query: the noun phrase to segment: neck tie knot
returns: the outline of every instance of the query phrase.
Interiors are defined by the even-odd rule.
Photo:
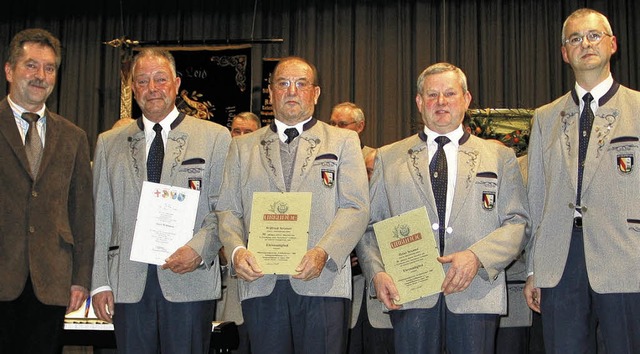
[[[593,99],[593,97],[590,92],[588,92],[583,96],[583,100],[586,106],[590,105]]]
[[[288,128],[284,130],[284,132],[287,137],[286,143],[288,144],[292,142],[299,134],[298,130],[295,128]]]
[[[161,132],[163,130],[162,126],[158,123],[156,123],[153,127],[153,129],[157,134]]]
[[[22,118],[30,124],[30,125],[37,122],[38,121],[40,117],[38,114],[30,112],[25,112],[22,114]]]
[[[445,145],[450,142],[450,139],[448,137],[444,136],[439,136],[435,138],[435,142],[438,144],[438,148],[440,148],[444,146]]]

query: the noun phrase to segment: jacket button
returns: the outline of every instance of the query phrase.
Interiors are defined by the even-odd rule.
[[[32,191],[31,193],[32,197],[37,198],[38,196],[38,192],[36,191]]]
[[[34,233],[35,231],[35,227],[33,226],[29,226],[29,233]]]

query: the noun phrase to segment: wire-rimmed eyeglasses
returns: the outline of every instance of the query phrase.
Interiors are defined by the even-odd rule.
[[[563,44],[568,44],[575,47],[581,45],[585,37],[588,42],[594,45],[599,43],[605,36],[613,36],[603,31],[589,31],[583,34],[572,34],[569,38],[564,40]]]

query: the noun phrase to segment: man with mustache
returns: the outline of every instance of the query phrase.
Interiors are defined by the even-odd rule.
[[[8,353],[59,353],[65,313],[79,309],[89,292],[94,245],[94,218],[91,190],[92,186],[88,140],[85,132],[64,118],[48,110],[45,102],[53,90],[61,62],[61,46],[59,40],[43,29],[27,29],[16,34],[10,43],[8,59],[4,67],[10,94],[0,102],[0,162],[2,166],[0,176],[0,282],[0,351]]]

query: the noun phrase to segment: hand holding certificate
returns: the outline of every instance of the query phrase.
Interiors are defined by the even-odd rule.
[[[422,207],[376,223],[373,226],[386,272],[393,280],[400,296],[396,304],[402,304],[430,295],[440,292],[444,277],[443,266],[437,261],[438,251],[425,207]]]
[[[296,274],[296,268],[307,251],[311,203],[311,193],[306,192],[294,193],[264,192],[255,192],[253,198],[248,247],[256,259],[264,274]]]
[[[180,247],[187,243],[192,238],[200,193],[198,190],[176,187],[145,181],[144,180],[142,188],[130,259],[136,261],[159,265],[164,264],[167,257],[171,255]]]

